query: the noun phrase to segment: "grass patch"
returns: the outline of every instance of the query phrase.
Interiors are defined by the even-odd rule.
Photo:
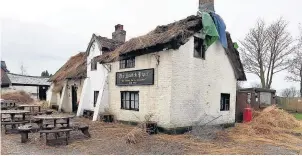
[[[302,120],[302,113],[294,113],[295,118],[299,120]]]

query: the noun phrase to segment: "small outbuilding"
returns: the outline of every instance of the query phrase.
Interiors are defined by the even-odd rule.
[[[10,83],[10,84],[9,88],[6,88],[2,91],[5,92],[14,91],[18,90],[22,90],[26,92],[31,94],[33,98],[35,98],[41,100],[46,100],[47,96],[46,93],[50,85],[49,81],[48,83],[48,78],[37,76],[33,76],[23,75],[11,73],[6,73],[9,79]]]
[[[276,90],[261,88],[242,88],[244,89],[240,89],[237,91],[236,104],[236,121],[238,122],[242,121],[244,108],[248,107],[246,106],[248,105],[255,110],[258,110],[266,107],[276,103],[275,98],[275,96]]]

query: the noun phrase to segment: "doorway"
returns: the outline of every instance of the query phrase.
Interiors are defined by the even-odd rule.
[[[77,112],[78,107],[77,100],[78,102],[77,97],[77,87],[76,86],[72,86],[72,112]]]
[[[39,100],[46,100],[46,94],[48,93],[46,93],[48,89],[48,86],[38,86],[38,94]]]

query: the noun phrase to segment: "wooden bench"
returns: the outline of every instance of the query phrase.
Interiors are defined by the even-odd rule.
[[[28,133],[31,131],[32,127],[31,125],[24,125],[19,127],[18,128],[18,129],[21,135],[21,143],[26,143],[28,140]]]
[[[44,134],[46,135],[45,140],[46,138],[46,144],[47,146],[49,141],[48,136],[48,134],[52,134],[51,133],[55,135],[55,139],[58,139],[59,133],[65,133],[66,138],[65,136],[66,145],[68,145],[68,140],[70,136],[70,131],[71,133],[72,129],[54,129],[50,130],[43,130],[39,131],[40,135],[41,138],[43,133]]]
[[[1,122],[10,121],[10,118],[12,117],[6,116],[2,116],[1,121]]]
[[[73,129],[74,130],[79,130],[86,136],[90,138],[91,136],[88,130],[89,130],[89,126],[87,125],[82,125],[77,123],[71,126]]]
[[[3,125],[5,130],[5,134],[7,134],[7,125],[11,125],[13,130],[13,126],[14,127],[26,124],[27,123],[29,123],[29,121],[18,121],[16,122],[1,122],[1,125]]]

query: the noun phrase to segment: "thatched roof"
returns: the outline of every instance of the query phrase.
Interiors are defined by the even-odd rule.
[[[185,19],[166,25],[155,27],[157,28],[145,35],[131,39],[120,46],[112,52],[100,56],[95,59],[102,63],[112,62],[118,60],[120,55],[131,54],[129,53],[144,54],[159,51],[165,48],[172,49],[177,49],[188,41],[188,38],[192,36],[195,32],[199,31],[202,27],[202,21],[200,17],[196,16],[190,16]]]
[[[229,34],[228,32],[226,33],[228,45],[228,49],[225,49],[229,58],[233,68],[235,72],[235,77],[236,75],[237,80],[242,81],[246,81],[246,77],[243,66],[240,59],[239,52],[234,48],[234,44],[231,38],[230,32]]]
[[[182,45],[186,43],[194,34],[202,29],[202,19],[198,16],[193,15],[184,19],[168,24],[169,25],[158,26],[152,31],[145,35],[134,38],[131,39],[115,49],[115,50],[109,53],[106,53],[95,58],[97,62],[103,63],[107,63],[117,61],[121,58],[125,56],[129,56],[134,55],[136,56],[161,51],[165,49],[178,49]],[[238,80],[246,80],[245,74],[240,59],[238,51],[233,47],[233,43],[231,40],[229,32],[227,36],[229,42],[228,45],[227,53],[232,63],[233,67],[235,71],[235,74]]]
[[[96,41],[101,49],[99,50],[105,52],[109,52],[114,50],[119,46],[123,44],[123,42],[121,42],[111,39],[93,34],[88,46],[87,50],[86,51],[88,54],[92,45],[92,43]]]
[[[60,83],[60,81],[62,81],[66,79],[78,79],[85,78],[86,76],[87,67],[86,64],[86,57],[85,52],[81,52],[76,55],[72,56],[59,70],[48,80],[56,83]]]

